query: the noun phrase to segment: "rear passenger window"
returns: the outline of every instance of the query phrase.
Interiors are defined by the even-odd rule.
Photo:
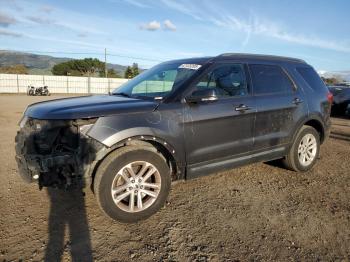
[[[324,83],[314,69],[305,67],[297,67],[296,69],[297,71],[311,88],[315,90],[320,90],[325,89],[325,85]]]
[[[269,65],[249,65],[253,84],[254,94],[262,94],[285,93],[291,93],[293,89],[293,85],[291,81],[284,71],[283,71],[281,67],[277,66]]]

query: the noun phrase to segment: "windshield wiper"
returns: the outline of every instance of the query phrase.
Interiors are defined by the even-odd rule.
[[[128,94],[123,92],[119,92],[121,93],[112,93],[112,95],[124,96],[125,97],[130,97],[132,96]]]

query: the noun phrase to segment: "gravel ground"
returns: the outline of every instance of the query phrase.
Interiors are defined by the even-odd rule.
[[[312,171],[300,174],[288,171],[275,165],[260,163],[197,179],[174,184],[166,205],[160,212],[143,222],[130,225],[120,224],[105,217],[98,208],[92,193],[87,189],[84,196],[81,191],[65,192],[44,189],[40,192],[36,184],[24,184],[19,176],[14,158],[14,138],[17,128],[17,123],[28,104],[45,99],[57,98],[32,97],[9,95],[0,95],[0,180],[0,261],[36,261],[46,259],[50,261],[68,261],[74,258],[75,261],[87,261],[92,258],[99,261],[124,261],[131,260],[154,261],[193,261],[274,260],[284,261],[288,260],[311,261],[319,260],[350,261],[350,119],[333,119],[333,134],[321,148],[321,158]]]

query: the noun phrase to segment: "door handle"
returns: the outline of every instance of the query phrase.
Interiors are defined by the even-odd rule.
[[[297,105],[303,102],[302,100],[298,98],[294,98],[293,100],[293,104]]]
[[[235,111],[243,112],[248,110],[252,109],[252,108],[243,104],[240,105],[235,107]]]

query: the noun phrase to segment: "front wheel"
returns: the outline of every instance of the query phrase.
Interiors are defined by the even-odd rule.
[[[99,205],[104,212],[110,217],[121,222],[131,223],[139,221],[147,218],[155,213],[164,205],[170,190],[171,181],[170,170],[163,156],[151,147],[145,146],[127,146],[113,152],[104,159],[97,171],[94,181],[94,191]]]
[[[285,157],[284,162],[285,165],[288,169],[300,172],[304,172],[310,170],[315,164],[319,155],[320,147],[320,139],[319,134],[313,127],[309,126],[303,126],[299,131],[293,144],[287,156]]]

